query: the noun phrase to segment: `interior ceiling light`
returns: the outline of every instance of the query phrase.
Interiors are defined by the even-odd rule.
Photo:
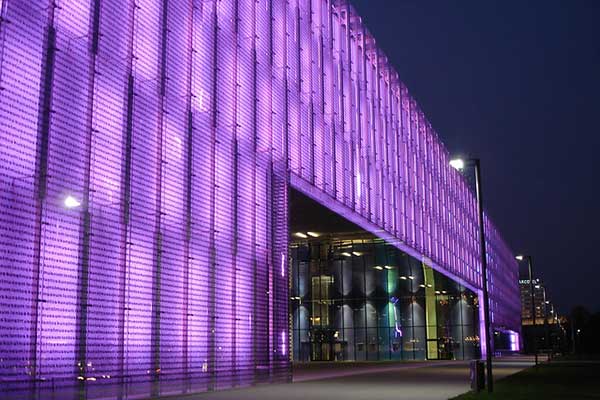
[[[400,279],[405,280],[408,278],[405,276],[400,276]]]
[[[387,265],[385,266],[384,267],[384,268],[390,270],[394,268],[395,267]]]
[[[352,254],[354,254],[356,256],[361,256],[363,253],[355,251],[353,251]]]
[[[349,257],[353,256],[351,254],[347,252],[344,252],[340,254],[344,255],[343,256]]]
[[[374,266],[374,269],[381,270],[383,270],[383,267],[379,266]]]
[[[320,236],[320,234],[315,232],[314,232],[309,231],[305,233],[308,235],[308,236],[316,238]]]
[[[300,232],[296,232],[294,235],[297,237],[305,239],[309,237],[304,233]]]

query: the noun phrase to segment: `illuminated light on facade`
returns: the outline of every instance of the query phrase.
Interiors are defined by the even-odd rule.
[[[394,335],[396,338],[401,337],[403,336],[402,332],[401,327],[400,328],[401,323],[399,319],[397,310],[396,305],[398,303],[398,299],[394,297],[393,296],[390,303],[393,310],[394,322]]]
[[[475,290],[481,286],[475,200],[461,176],[448,165],[448,152],[351,6],[342,1],[306,0],[170,1],[73,0],[37,2],[10,0],[0,2],[0,298],[2,306],[0,361],[3,390],[44,389],[54,385],[84,385],[90,397],[101,396],[103,384],[123,384],[120,395],[127,396],[133,382],[148,396],[225,388],[290,379],[289,354],[278,333],[288,330],[288,275],[276,262],[288,249],[288,187],[295,188],[408,253]],[[492,322],[518,330],[516,266],[510,252],[488,218]],[[77,203],[64,203],[69,192]]]
[[[70,195],[65,198],[64,203],[65,207],[70,208],[72,208],[79,207],[81,204],[77,199]]]
[[[520,345],[519,334],[520,333],[511,331],[509,334],[510,346],[511,351],[515,351],[515,352],[520,350]]]

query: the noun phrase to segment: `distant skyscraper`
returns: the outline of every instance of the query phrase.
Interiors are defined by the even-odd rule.
[[[553,313],[554,308],[547,296],[545,285],[538,279],[534,279],[534,294],[535,312],[536,324],[543,324],[545,315],[547,317],[549,322],[552,323],[554,318]],[[531,292],[529,279],[521,279],[519,282],[521,298],[521,306],[522,325],[531,325],[533,322],[531,308]]]

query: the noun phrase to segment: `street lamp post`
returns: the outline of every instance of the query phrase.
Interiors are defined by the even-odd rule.
[[[533,348],[535,360],[535,365],[538,366],[537,340],[536,327],[536,314],[535,303],[534,290],[532,257],[528,255],[517,255],[515,258],[520,261],[526,259],[528,263],[528,270],[530,286],[531,308],[532,320],[533,344]]]
[[[551,344],[549,328],[548,319],[548,306],[549,302],[546,297],[546,288],[547,287],[543,286],[543,290],[544,312],[544,328],[545,344],[548,358],[549,360],[552,353],[552,348]]]
[[[480,244],[482,275],[483,302],[484,318],[486,356],[487,389],[489,393],[493,392],[492,354],[490,320],[488,285],[487,260],[484,219],[481,176],[480,159],[471,159],[465,160],[459,159],[455,159],[450,161],[451,166],[458,170],[462,170],[466,165],[473,166],[475,171],[476,192],[478,213]]]
[[[570,316],[569,314],[570,329],[571,349],[571,353],[574,354],[576,353],[575,338],[575,331],[574,324],[573,313],[572,312]]]

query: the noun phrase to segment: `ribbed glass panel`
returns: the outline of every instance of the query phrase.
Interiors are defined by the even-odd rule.
[[[229,0],[50,1],[3,0],[0,4],[0,304],[1,310],[0,391],[18,396],[65,387],[87,391],[89,398],[111,395],[129,397],[219,389],[289,379],[290,334],[288,330],[288,190],[291,185],[419,259],[477,291],[481,284],[476,201],[465,180],[448,166],[449,154],[354,10],[345,0]],[[493,323],[518,331],[517,265],[492,222],[486,221]]]

